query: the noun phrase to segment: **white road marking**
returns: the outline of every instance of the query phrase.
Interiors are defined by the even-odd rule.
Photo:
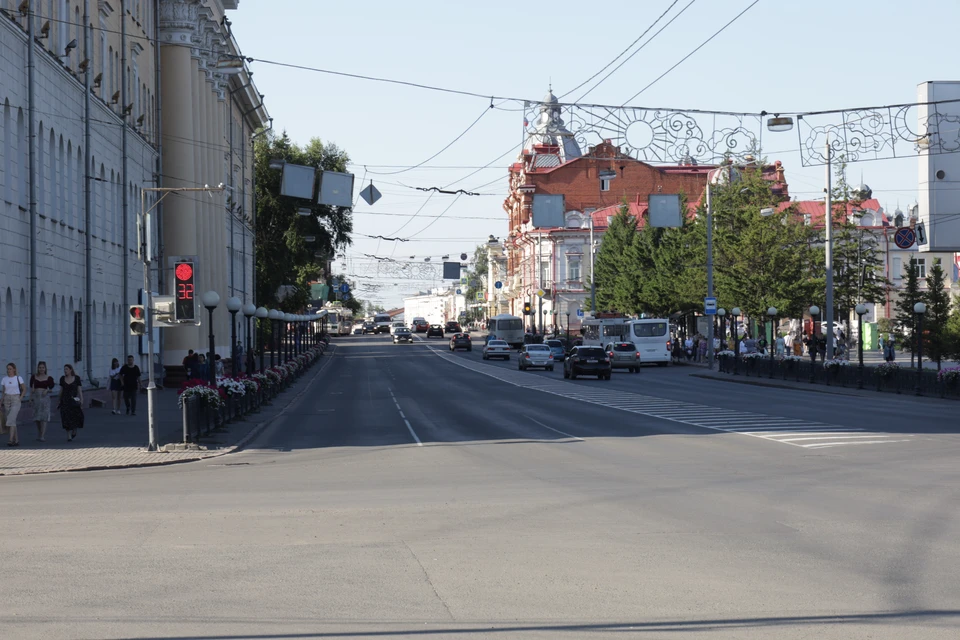
[[[400,415],[414,440],[418,446],[423,446],[422,442],[417,435],[411,425],[409,421],[406,417],[399,404],[391,389],[387,389],[393,399],[396,406]]]
[[[528,419],[544,428],[545,428],[559,434],[578,441],[584,442],[584,439],[562,431],[549,426],[527,415],[527,419]]]
[[[569,382],[540,377],[532,378],[526,374],[453,356],[431,347],[434,354],[456,365],[494,378],[511,385],[645,416],[716,431],[732,433],[804,448],[823,448],[853,444],[869,444],[910,442],[914,434],[870,432],[861,428],[848,428],[837,425],[801,419],[775,416],[647,396],[631,392],[600,389],[588,391]],[[824,442],[784,436],[811,436],[824,433]],[[555,430],[538,422],[541,426]]]

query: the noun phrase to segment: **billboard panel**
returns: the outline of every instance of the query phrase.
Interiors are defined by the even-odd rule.
[[[533,198],[532,223],[534,228],[551,228],[564,227],[564,215],[565,207],[563,195],[543,194],[535,194]]]
[[[923,82],[918,87],[918,101],[922,103],[938,102],[938,104],[920,104],[918,110],[919,190],[918,194],[919,220],[923,225],[927,242],[918,246],[920,252],[960,252],[960,191],[956,188],[960,180],[960,154],[946,152],[958,150],[949,148],[949,143],[956,140],[956,132],[960,125],[960,82]],[[931,155],[930,148],[938,152]]]
[[[313,199],[316,169],[313,167],[289,164],[284,164],[282,172],[281,191],[281,195],[305,199]]]

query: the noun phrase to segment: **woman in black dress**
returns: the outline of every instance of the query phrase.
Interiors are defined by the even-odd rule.
[[[68,441],[72,441],[76,437],[78,429],[84,427],[84,417],[82,409],[83,400],[81,379],[76,375],[72,365],[64,365],[64,373],[59,382],[61,388],[59,406],[63,428],[69,432]]]

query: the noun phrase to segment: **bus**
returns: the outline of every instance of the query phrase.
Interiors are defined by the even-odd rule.
[[[656,363],[660,366],[667,366],[671,360],[671,351],[672,347],[669,332],[669,323],[668,319],[645,318],[634,320],[628,320],[625,324],[623,340],[634,343],[640,355],[641,363]]]
[[[331,324],[330,332],[335,335],[342,336],[346,336],[351,334],[353,323],[353,319],[352,312],[347,309],[340,309],[335,312],[330,313],[331,318],[335,318],[330,322],[336,322],[336,328]]]
[[[500,314],[489,319],[487,326],[488,334],[495,335],[497,339],[503,340],[512,346],[518,348],[524,344],[524,324],[522,319],[516,316],[505,314]]]
[[[625,337],[626,329],[625,323],[629,320],[618,313],[599,313],[592,317],[585,317],[581,323],[582,343],[586,346],[598,346],[602,347],[612,342],[617,342],[627,340]]]
[[[373,321],[376,326],[376,333],[389,333],[392,323],[392,318],[388,313],[375,314]]]

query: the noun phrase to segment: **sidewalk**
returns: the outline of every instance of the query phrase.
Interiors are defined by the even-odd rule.
[[[36,427],[32,420],[32,406],[25,401],[18,420],[20,447],[6,447],[7,436],[0,434],[0,476],[147,466],[193,461],[224,455],[237,450],[255,437],[273,420],[282,414],[292,401],[305,391],[330,361],[332,350],[328,351],[309,371],[269,405],[261,408],[260,412],[228,424],[225,431],[202,438],[199,450],[149,452],[145,448],[148,442],[147,399],[145,391],[138,396],[136,416],[112,415],[110,392],[105,389],[84,390],[85,426],[71,443],[67,441],[68,434],[62,427],[56,406],[57,398],[52,398],[51,416],[53,420],[47,425],[46,442],[38,442]],[[166,444],[182,443],[182,412],[177,406],[177,389],[156,390],[154,411],[157,440],[161,448]],[[103,402],[102,407],[90,407],[93,399]]]

